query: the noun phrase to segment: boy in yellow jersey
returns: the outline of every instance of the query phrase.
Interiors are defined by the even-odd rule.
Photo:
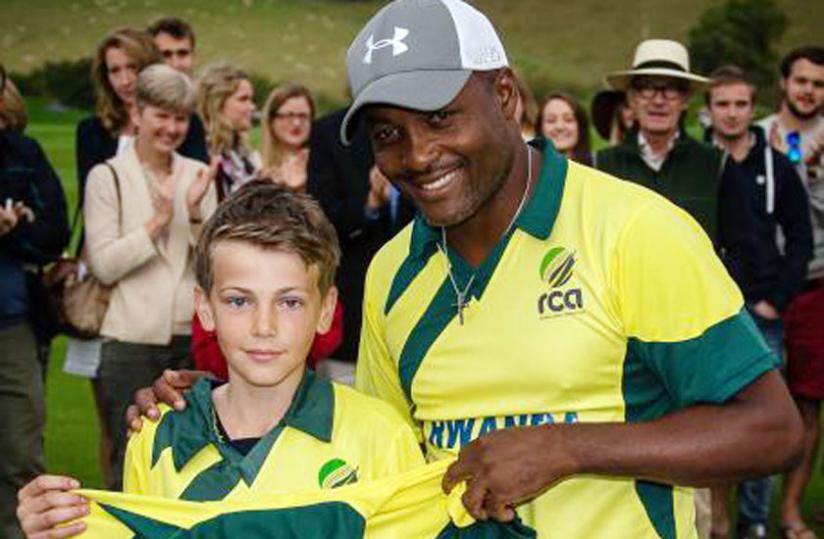
[[[229,380],[224,385],[202,378],[187,396],[188,405],[182,413],[163,406],[160,421],[149,423],[129,441],[124,469],[125,492],[196,501],[231,499],[249,493],[272,494],[330,488],[395,475],[424,463],[412,430],[389,405],[322,379],[304,367],[315,333],[329,330],[336,298],[333,276],[340,256],[335,232],[315,202],[267,183],[251,184],[222,205],[207,223],[198,244],[196,262],[196,310],[206,330],[214,330],[229,367]],[[54,530],[55,525],[87,514],[89,507],[83,498],[67,491],[80,485],[68,477],[40,476],[21,491],[18,515],[28,536],[49,532],[49,537],[68,537],[84,530],[83,522]]]

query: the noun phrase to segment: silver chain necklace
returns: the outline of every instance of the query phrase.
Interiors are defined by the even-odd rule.
[[[460,289],[454,276],[452,269],[452,265],[448,255],[448,248],[445,227],[441,227],[442,244],[436,244],[438,249],[443,255],[446,260],[449,279],[456,297],[456,302],[452,305],[456,307],[460,325],[464,324],[463,310],[468,306],[469,299],[467,295],[476,277],[475,272],[471,275],[469,280],[463,290]],[[532,176],[532,154],[531,149],[527,146],[528,175],[525,189],[519,204],[509,224],[505,230],[503,236],[505,236],[510,232],[521,212],[522,211],[529,194]]]

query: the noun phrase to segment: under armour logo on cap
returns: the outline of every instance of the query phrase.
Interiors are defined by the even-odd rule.
[[[348,76],[354,100],[341,125],[341,139],[348,144],[348,126],[359,110],[368,105],[396,106],[418,111],[438,110],[454,99],[469,79],[473,71],[487,71],[508,66],[504,48],[492,24],[481,12],[462,0],[395,0],[386,4],[366,24],[353,41],[347,53]]]
[[[384,39],[374,42],[374,35],[370,35],[365,43],[367,50],[362,62],[366,64],[371,64],[373,51],[390,46],[391,45],[393,49],[393,57],[400,55],[409,50],[409,47],[402,41],[409,35],[409,29],[398,27],[394,27],[394,35],[392,39]]]

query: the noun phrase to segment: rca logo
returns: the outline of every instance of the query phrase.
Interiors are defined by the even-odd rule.
[[[578,288],[564,288],[573,277],[576,260],[576,253],[559,246],[549,250],[543,259],[539,268],[539,273],[541,280],[550,286],[551,290],[540,295],[538,299],[537,307],[539,315],[552,315],[576,312],[584,308],[582,289]]]
[[[563,291],[556,290],[551,292],[542,294],[539,298],[538,303],[538,308],[539,314],[544,314],[548,311],[555,313],[560,313],[566,311],[578,310],[583,308],[582,290],[576,288]]]

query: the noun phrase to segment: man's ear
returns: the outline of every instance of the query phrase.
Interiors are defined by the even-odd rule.
[[[516,76],[512,70],[508,68],[502,68],[499,73],[494,83],[495,92],[500,102],[503,115],[509,120],[518,121],[517,116],[521,98],[516,79]]]
[[[331,286],[322,300],[321,311],[316,330],[317,334],[326,334],[331,329],[338,297],[338,291],[335,286]]]
[[[215,331],[215,324],[214,315],[208,298],[208,294],[198,285],[196,285],[194,291],[194,296],[195,312],[196,312],[201,325],[205,330],[210,332]]]

